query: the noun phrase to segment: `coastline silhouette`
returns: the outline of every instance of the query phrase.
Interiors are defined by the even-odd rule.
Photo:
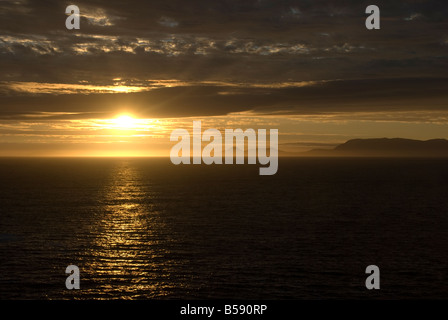
[[[314,149],[305,153],[306,156],[339,157],[339,156],[382,157],[448,157],[448,140],[444,139],[432,139],[427,141],[398,138],[374,138],[372,139],[351,139],[344,143],[337,146],[333,149]]]

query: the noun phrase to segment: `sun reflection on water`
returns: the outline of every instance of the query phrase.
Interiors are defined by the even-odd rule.
[[[169,247],[172,240],[160,213],[154,205],[158,193],[151,191],[150,185],[142,179],[137,169],[131,161],[121,160],[115,168],[110,178],[110,183],[104,187],[102,194],[102,209],[99,215],[98,224],[92,227],[94,241],[85,263],[91,282],[86,284],[92,296],[101,296],[105,298],[118,296],[123,299],[160,297],[168,295],[173,285],[169,280],[173,264],[169,257]]]

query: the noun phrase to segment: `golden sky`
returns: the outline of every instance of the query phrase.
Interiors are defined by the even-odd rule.
[[[448,21],[443,14],[448,8],[444,1],[377,1],[382,17],[380,30],[367,30],[364,25],[367,1],[275,1],[271,0],[229,1],[150,1],[75,1],[81,12],[81,29],[68,31],[65,27],[65,3],[58,1],[35,2],[18,0],[0,1],[0,156],[169,156],[169,133],[176,128],[191,128],[193,120],[201,120],[203,129],[248,128],[279,129],[279,154],[288,155],[316,148],[331,148],[352,138],[398,137],[416,139],[448,138],[448,76]]]

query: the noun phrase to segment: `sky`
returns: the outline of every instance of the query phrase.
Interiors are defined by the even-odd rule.
[[[173,143],[169,141],[170,131],[179,128],[191,129],[193,120],[201,120],[203,128],[254,128],[279,129],[279,152],[285,156],[316,148],[330,148],[353,138],[399,137],[417,139],[448,138],[448,3],[443,0],[396,0],[392,1],[326,0],[232,0],[70,1],[0,0],[0,156],[168,156]],[[376,4],[381,10],[381,30],[366,30],[366,6]],[[78,5],[81,14],[80,29],[67,30],[65,8],[69,5]]]

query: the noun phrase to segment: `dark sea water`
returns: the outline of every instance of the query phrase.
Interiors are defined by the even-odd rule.
[[[280,159],[278,173],[273,176],[258,176],[258,165],[174,166],[166,159],[0,159],[0,299],[213,299],[217,298],[256,299],[359,299],[448,298],[448,159]],[[381,290],[367,290],[365,286],[367,265],[379,265],[381,272]],[[81,273],[81,290],[67,290],[65,268],[71,264],[77,265]]]

